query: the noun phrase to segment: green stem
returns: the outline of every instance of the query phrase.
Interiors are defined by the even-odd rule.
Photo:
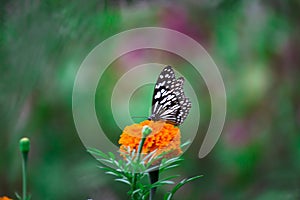
[[[22,166],[22,175],[23,181],[22,179],[23,187],[22,185],[23,189],[23,200],[27,200],[27,153],[23,153]]]
[[[139,144],[138,151],[137,163],[141,162],[140,161],[141,154],[142,152],[142,148],[146,139],[146,137],[143,137],[140,142]],[[132,188],[132,192],[136,190],[137,176],[138,175],[134,170],[133,172],[134,176],[133,174]],[[136,195],[132,195],[132,199],[135,199]]]
[[[141,141],[138,148],[138,155],[137,162],[141,161],[140,160],[141,155],[142,151],[142,148],[145,142],[146,138],[147,137],[143,137],[141,140]]]

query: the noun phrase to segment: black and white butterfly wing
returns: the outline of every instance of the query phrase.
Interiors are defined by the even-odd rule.
[[[171,66],[166,66],[162,71],[159,76],[155,86],[152,101],[152,113],[149,119],[157,121],[160,120],[164,120],[169,123],[176,125],[181,125],[187,116],[191,107],[191,103],[187,97],[185,97],[183,90],[184,78],[182,77],[175,79],[175,74]]]

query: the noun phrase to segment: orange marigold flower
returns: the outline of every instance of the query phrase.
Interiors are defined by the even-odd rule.
[[[13,199],[6,197],[8,196],[2,196],[4,197],[0,197],[0,200],[11,200]]]
[[[134,124],[126,127],[120,137],[119,141],[120,147],[120,151],[124,151],[126,147],[130,147],[131,150],[135,149],[137,152],[140,141],[142,137],[142,128],[147,124],[152,130],[152,134],[148,135],[146,139],[141,152],[146,154],[152,152],[156,150],[155,155],[159,155],[166,152],[165,158],[169,158],[174,157],[179,155],[183,152],[180,147],[180,141],[181,137],[179,128],[171,124],[166,123],[162,121],[154,121],[146,120],[138,124]]]

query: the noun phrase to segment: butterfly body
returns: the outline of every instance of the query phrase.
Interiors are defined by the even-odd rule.
[[[177,126],[183,123],[188,114],[191,107],[191,103],[189,99],[185,96],[183,90],[184,78],[182,77],[176,79],[175,74],[171,66],[166,66],[161,72],[155,85],[152,101],[152,113],[148,119],[155,121],[163,120],[169,123]]]

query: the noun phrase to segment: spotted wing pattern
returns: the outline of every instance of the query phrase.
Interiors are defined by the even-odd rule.
[[[173,124],[177,126],[183,123],[187,116],[191,108],[191,103],[189,99],[184,95],[183,87],[184,81],[183,77],[176,79],[175,74],[171,66],[166,66],[162,71],[159,76],[155,86],[152,101],[152,113],[149,119],[156,121],[160,120],[164,120],[169,123]]]

